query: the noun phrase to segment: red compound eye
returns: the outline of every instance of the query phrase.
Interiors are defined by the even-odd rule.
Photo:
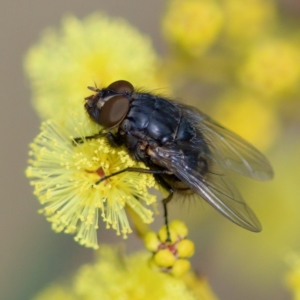
[[[116,81],[109,85],[107,88],[109,90],[115,91],[116,93],[125,94],[132,94],[134,92],[134,88],[132,84],[130,82],[123,80],[118,80],[120,81]]]
[[[115,96],[106,101],[102,108],[101,107],[99,118],[99,124],[106,128],[111,128],[117,126],[125,117],[129,109],[130,103],[129,99],[121,95],[117,96]]]

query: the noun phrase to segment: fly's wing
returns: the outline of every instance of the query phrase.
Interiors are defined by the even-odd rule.
[[[180,147],[169,149],[165,147],[158,147],[153,150],[151,158],[152,158],[153,162],[169,170],[194,191],[197,193],[212,206],[230,220],[240,226],[248,230],[256,232],[261,231],[261,225],[252,210],[248,207],[235,187],[230,183],[229,179],[225,176],[223,168],[219,166],[209,156],[207,156],[203,152],[201,158],[206,160],[208,164],[208,171],[203,174],[203,165],[198,161],[191,162],[186,161],[186,158],[183,153],[184,147],[190,150],[190,145],[180,145]]]
[[[206,115],[200,111],[193,107],[186,106],[181,104],[177,104],[189,120],[193,123],[195,127],[204,137],[211,151],[211,158],[216,161],[219,165],[251,178],[264,181],[271,179],[274,175],[272,167],[266,157],[250,144],[241,137],[223,127]]]

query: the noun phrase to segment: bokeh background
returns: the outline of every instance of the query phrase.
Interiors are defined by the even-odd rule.
[[[24,174],[28,153],[28,145],[39,132],[40,120],[31,105],[31,93],[28,80],[24,75],[23,58],[29,47],[39,39],[42,30],[50,26],[59,26],[61,18],[70,13],[80,18],[99,10],[104,11],[112,17],[121,17],[127,20],[142,33],[150,36],[157,52],[163,59],[162,71],[171,83],[173,94],[189,103],[197,106],[214,117],[220,122],[240,133],[252,142],[268,156],[274,167],[276,176],[272,182],[262,183],[236,177],[233,178],[250,206],[257,214],[264,228],[262,233],[256,234],[248,232],[230,223],[200,201],[175,202],[170,205],[170,217],[183,219],[191,229],[190,238],[196,243],[197,251],[191,262],[197,273],[205,276],[220,299],[291,299],[291,294],[286,287],[284,279],[289,267],[284,259],[290,253],[300,251],[300,200],[298,194],[300,167],[299,153],[300,149],[299,134],[300,124],[299,61],[300,5],[298,1],[286,0],[270,2],[261,10],[253,10],[259,21],[255,31],[250,18],[244,27],[234,24],[235,17],[243,14],[237,10],[231,18],[224,18],[218,24],[218,13],[212,9],[213,18],[202,16],[208,25],[199,25],[206,39],[200,52],[189,53],[187,44],[176,45],[162,36],[162,22],[167,2],[158,0],[146,1],[73,1],[0,1],[0,84],[1,139],[0,160],[1,165],[0,254],[0,299],[29,299],[49,283],[70,274],[85,262],[93,261],[93,251],[82,247],[73,241],[72,236],[54,233],[42,215],[36,213],[40,207]],[[99,227],[99,241],[114,244],[121,242],[114,232]],[[132,235],[126,243],[127,252],[142,248],[142,243]],[[250,11],[252,1],[246,1],[241,11]],[[158,217],[153,227],[161,225],[162,219]],[[174,26],[165,25],[165,33],[175,27],[175,21]],[[234,6],[241,1],[227,0]],[[211,34],[203,29],[208,27],[215,33]],[[210,1],[202,1],[206,9]],[[270,70],[267,75],[260,70]]]

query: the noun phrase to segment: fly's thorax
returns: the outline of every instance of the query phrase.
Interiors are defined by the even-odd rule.
[[[180,111],[171,101],[145,93],[136,93],[131,101],[128,113],[121,125],[124,131],[134,135],[138,132],[142,132],[148,139],[156,142],[160,145],[164,145],[165,143],[174,141],[176,136],[177,129],[180,121]]]

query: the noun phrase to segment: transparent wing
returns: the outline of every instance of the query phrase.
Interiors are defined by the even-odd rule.
[[[154,151],[152,159],[155,163],[160,165],[169,170],[192,189],[193,191],[197,193],[212,206],[230,220],[240,226],[251,231],[257,232],[261,231],[261,226],[257,218],[253,212],[244,201],[240,194],[225,175],[223,168],[214,162],[209,156],[205,157],[209,165],[209,171],[202,175],[200,169],[204,167],[198,162],[193,162],[193,167],[188,167],[188,162],[186,161],[182,151],[182,145],[177,149],[174,148],[170,149],[157,147]]]
[[[180,104],[178,104],[189,120],[193,122],[196,128],[204,137],[209,146],[211,153],[211,158],[223,167],[230,169],[245,176],[264,181],[273,178],[274,175],[273,170],[269,162],[265,156],[241,137],[223,127],[199,110],[198,109]]]

